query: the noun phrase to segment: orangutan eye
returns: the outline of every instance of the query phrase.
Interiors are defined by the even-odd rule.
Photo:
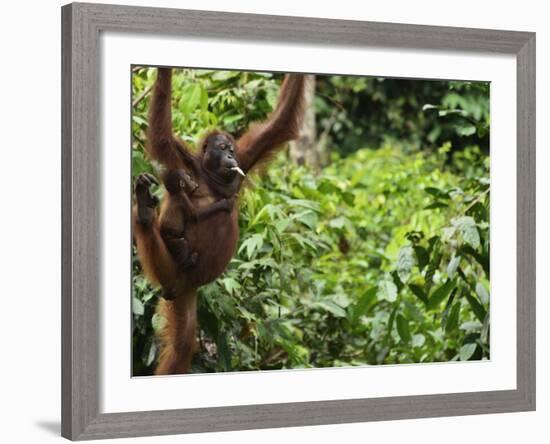
[[[227,146],[225,143],[223,143],[217,146],[222,150],[225,150]]]

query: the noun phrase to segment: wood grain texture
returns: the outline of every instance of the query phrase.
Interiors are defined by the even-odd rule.
[[[70,439],[91,439],[339,423],[533,410],[535,406],[535,38],[533,33],[306,18],[75,3],[62,7],[62,380],[62,435]],[[194,36],[240,40],[270,41],[331,46],[362,46],[512,54],[517,56],[518,113],[517,266],[517,322],[517,390],[502,391],[275,404],[107,414],[99,413],[100,265],[101,252],[100,201],[99,71],[100,61],[99,36],[100,31],[151,33],[159,35]]]
[[[495,392],[413,396],[347,400],[255,405],[177,410],[120,413],[100,415],[97,421],[88,427],[80,439],[95,439],[159,435],[183,433],[194,433],[314,425],[377,421],[491,413],[499,413],[531,410],[531,406],[519,399],[517,390]]]
[[[536,354],[535,324],[536,320],[536,167],[535,125],[536,99],[535,39],[533,33],[517,55],[517,241],[517,370],[518,390],[522,394],[535,410]]]
[[[99,125],[99,60],[97,28],[93,25],[85,10],[75,5],[69,5],[62,8],[63,77],[62,82],[63,115],[62,120],[62,153],[63,165],[62,188],[62,342],[62,436],[77,438],[98,416],[99,309],[100,273],[100,164]]]
[[[62,389],[62,436],[72,436],[72,423],[73,393],[72,364],[73,360],[72,349],[72,281],[73,277],[72,268],[72,214],[71,210],[72,194],[72,132],[71,124],[72,108],[72,78],[71,74],[72,64],[72,8],[69,6],[62,9],[62,114],[61,124],[62,138],[62,224],[62,234],[61,238],[62,246],[62,294],[61,315],[62,363],[61,367]]]
[[[365,46],[441,50],[445,51],[452,50],[470,52],[507,53],[517,53],[528,38],[529,33],[521,32],[452,27],[443,27],[329,19],[220,12],[112,5],[88,4],[75,4],[105,30],[153,33],[160,35],[184,35],[238,40],[291,42],[319,44],[331,46]]]

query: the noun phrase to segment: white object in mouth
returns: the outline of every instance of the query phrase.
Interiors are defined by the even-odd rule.
[[[240,167],[236,166],[231,168],[230,169],[230,170],[235,171],[239,174],[244,177],[246,176],[242,169]]]

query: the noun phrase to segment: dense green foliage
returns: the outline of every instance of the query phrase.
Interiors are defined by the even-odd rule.
[[[265,175],[251,177],[240,199],[240,244],[226,272],[215,282],[199,290],[199,350],[192,371],[202,372],[481,359],[489,357],[489,231],[488,84],[416,81],[330,76],[318,77],[315,106],[318,125],[328,135],[332,162],[319,172],[289,163],[286,151],[280,153]],[[276,100],[280,77],[268,74],[183,70],[174,77],[174,124],[179,135],[193,143],[209,126],[220,126],[240,135],[250,122],[265,117]],[[139,260],[133,256],[134,375],[151,374],[157,352],[153,331],[163,322],[153,311],[160,291],[151,287],[140,271]],[[143,154],[148,98],[146,92],[154,80],[155,70],[142,68],[134,73],[133,174],[155,170]]]
[[[328,129],[332,144],[332,149],[344,154],[351,153],[364,146],[378,147],[386,143],[398,143],[404,151],[409,152],[421,149],[436,149],[446,142],[450,142],[453,150],[461,150],[467,146],[479,146],[488,154],[489,140],[489,84],[485,82],[460,82],[390,79],[383,79],[363,77],[318,76],[317,85],[316,110],[318,111],[320,127],[324,130]]]

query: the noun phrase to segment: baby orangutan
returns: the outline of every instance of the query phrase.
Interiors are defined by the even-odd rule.
[[[164,173],[163,180],[166,190],[171,196],[171,204],[165,211],[163,221],[161,225],[161,234],[169,251],[181,271],[190,269],[197,263],[198,255],[196,251],[192,252],[184,235],[188,224],[199,222],[220,211],[232,212],[236,197],[223,198],[203,208],[198,208],[192,203],[190,198],[199,186],[185,169],[176,169]],[[163,294],[164,298],[169,300],[174,298],[173,289],[165,288]]]

